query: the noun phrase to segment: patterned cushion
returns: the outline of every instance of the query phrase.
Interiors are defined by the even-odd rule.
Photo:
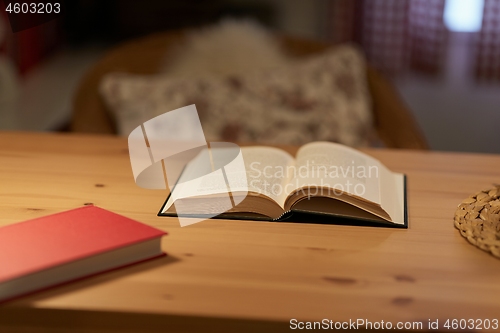
[[[207,76],[196,78],[178,78],[165,75],[143,76],[120,73],[108,74],[101,83],[101,93],[116,118],[120,134],[127,135],[138,125],[162,113],[192,104],[196,104],[207,141],[223,141],[256,142],[266,144],[290,144],[299,145],[313,141],[333,141],[352,146],[366,146],[373,135],[372,113],[366,79],[365,60],[357,49],[351,46],[338,46],[320,55],[303,60],[298,60],[286,67],[234,76],[224,77]]]

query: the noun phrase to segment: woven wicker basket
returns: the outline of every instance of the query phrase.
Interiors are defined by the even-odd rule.
[[[458,207],[455,216],[455,226],[468,241],[481,249],[491,253],[496,257],[500,259],[500,185],[496,185],[491,189],[481,191],[465,199]]]

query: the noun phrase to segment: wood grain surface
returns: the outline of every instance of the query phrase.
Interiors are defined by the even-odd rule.
[[[500,261],[469,244],[453,226],[455,208],[467,195],[500,182],[500,156],[492,155],[390,150],[364,150],[394,171],[406,173],[408,177],[409,230],[326,225],[210,220],[181,228],[176,219],[155,216],[168,193],[161,190],[146,190],[135,186],[130,166],[126,139],[109,136],[63,134],[0,132],[0,226],[58,212],[91,203],[169,232],[161,244],[169,256],[24,297],[0,306],[0,327],[9,327],[11,331],[61,332],[71,325],[73,331],[111,332],[118,331],[166,332],[166,328],[176,332],[203,331],[289,331],[289,319],[312,321],[326,318],[339,321],[362,318],[374,321],[423,321],[425,326],[429,319],[500,318]]]

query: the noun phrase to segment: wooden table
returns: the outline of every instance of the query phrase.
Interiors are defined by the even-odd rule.
[[[286,224],[240,221],[211,220],[182,228],[174,218],[160,218],[155,215],[168,194],[164,191],[144,190],[135,185],[130,168],[126,138],[61,134],[5,133],[0,133],[0,226],[81,206],[90,203],[170,232],[162,241],[167,257],[94,277],[22,298],[0,306],[0,331],[68,332],[90,331],[95,332],[185,332],[189,331],[232,332],[290,331],[290,320],[313,321],[328,319],[343,321],[362,319],[389,322],[422,321],[425,329],[429,319],[453,319],[500,318],[500,261],[469,244],[453,226],[453,216],[458,203],[470,194],[500,181],[500,156],[492,155],[383,150],[365,150],[393,170],[408,174],[409,230],[322,225]]]

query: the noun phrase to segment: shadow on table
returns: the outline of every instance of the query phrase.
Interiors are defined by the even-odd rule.
[[[59,333],[72,331],[95,333],[113,332],[170,333],[205,332],[228,332],[235,333],[274,332],[272,333],[290,332],[290,327],[288,322],[226,318],[212,318],[197,316],[168,315],[137,313],[104,312],[90,311],[82,311],[55,309],[13,308],[0,309],[0,331],[13,332],[44,332]]]
[[[142,262],[119,268],[106,272],[97,274],[89,277],[85,277],[78,280],[69,282],[62,285],[54,286],[42,291],[38,291],[7,303],[4,305],[25,306],[30,306],[30,303],[53,297],[77,290],[112,281],[128,275],[143,272],[148,270],[175,263],[180,261],[178,258],[168,255],[162,257],[150,259]],[[0,311],[3,311],[4,303],[0,307]]]

